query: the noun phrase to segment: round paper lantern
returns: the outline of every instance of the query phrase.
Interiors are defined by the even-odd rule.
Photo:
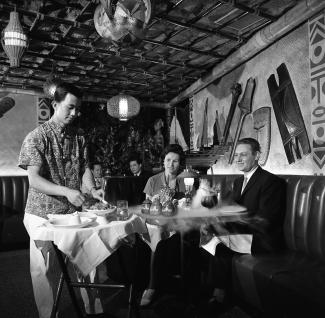
[[[119,94],[109,99],[107,103],[107,110],[109,115],[122,121],[126,121],[132,117],[136,116],[139,113],[140,109],[140,105],[139,101],[135,98],[131,96],[122,94]]]
[[[107,0],[105,8],[102,4],[97,5],[94,15],[94,24],[97,32],[102,37],[121,44],[128,44],[134,42],[143,38],[145,30],[151,16],[151,4],[150,0],[120,0],[117,2],[115,12],[112,9],[112,0]]]
[[[28,44],[27,37],[24,32],[19,20],[19,16],[17,12],[13,11],[14,12],[10,12],[10,19],[8,24],[4,30],[2,36],[2,40],[1,40],[3,48],[9,59],[11,67],[19,67],[22,55]]]

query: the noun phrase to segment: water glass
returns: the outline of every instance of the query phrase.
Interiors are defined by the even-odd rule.
[[[116,215],[117,213],[117,219],[123,221],[128,219],[129,218],[128,205],[128,201],[126,200],[118,200],[117,203],[117,210]]]

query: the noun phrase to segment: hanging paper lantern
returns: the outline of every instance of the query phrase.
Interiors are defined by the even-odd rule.
[[[109,115],[122,121],[126,121],[132,117],[136,116],[139,113],[140,109],[140,105],[139,101],[135,98],[131,96],[122,94],[119,94],[109,99],[107,103],[107,110]]]
[[[10,12],[10,19],[8,24],[4,30],[2,36],[2,40],[1,40],[3,48],[9,59],[11,67],[19,67],[22,55],[28,44],[27,37],[24,32],[19,20],[19,16],[17,12],[13,11],[14,12]]]

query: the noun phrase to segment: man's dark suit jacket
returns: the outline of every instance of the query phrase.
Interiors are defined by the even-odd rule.
[[[243,233],[249,233],[253,234],[252,249],[251,247],[252,254],[271,252],[280,249],[284,246],[284,240],[283,227],[286,205],[286,182],[282,179],[258,167],[249,180],[242,194],[241,193],[244,175],[234,181],[233,198],[235,202],[246,207],[248,211],[248,225],[239,225],[233,224],[232,229]]]
[[[141,172],[139,176],[140,176],[147,179],[152,176],[152,172],[151,174],[150,172],[145,170],[141,170]],[[129,171],[128,176],[134,176],[134,175],[131,171],[130,173]]]

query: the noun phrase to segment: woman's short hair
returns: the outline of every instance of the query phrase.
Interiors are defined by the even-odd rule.
[[[185,165],[185,155],[183,150],[181,146],[177,144],[171,144],[167,145],[164,151],[164,159],[168,153],[175,153],[179,155],[180,160],[180,164],[181,166]]]
[[[59,83],[56,88],[54,95],[54,101],[55,101],[59,103],[63,101],[65,99],[67,94],[69,93],[80,99],[82,98],[82,94],[80,90],[75,86],[71,84],[67,83]]]

